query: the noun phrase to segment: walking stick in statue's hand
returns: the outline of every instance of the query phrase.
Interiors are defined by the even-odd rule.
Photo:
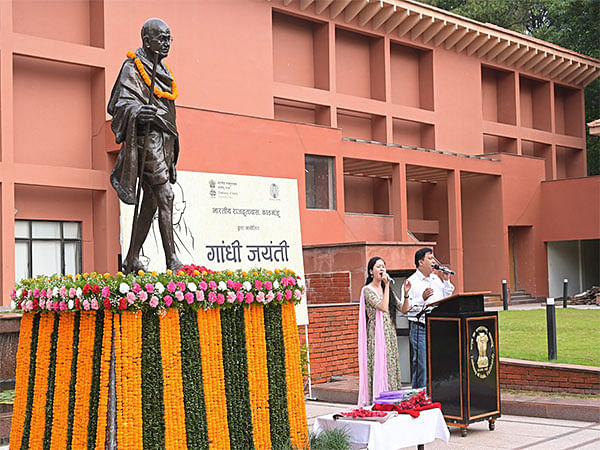
[[[134,211],[132,229],[130,243],[130,248],[134,244],[135,234],[136,236],[137,221],[140,205],[143,174],[150,130],[150,121],[147,121],[145,131],[144,145],[139,163],[139,169],[136,195],[136,199]],[[147,104],[152,106],[153,100],[154,90],[157,66],[158,64],[158,51],[153,51],[153,64],[149,95]]]

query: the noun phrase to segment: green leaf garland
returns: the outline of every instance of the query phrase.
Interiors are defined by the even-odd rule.
[[[144,311],[142,317],[142,351],[141,355],[142,365],[141,373],[143,432],[143,438],[144,448],[153,449],[162,449],[165,445],[164,439],[165,425],[163,394],[163,379],[160,337],[160,317],[153,311]]]
[[[209,448],[208,435],[202,376],[201,354],[199,337],[198,332],[197,313],[189,309],[180,310],[181,357],[182,365],[182,378],[184,401],[187,443],[188,448],[204,450]]]
[[[271,435],[272,448],[280,450],[291,449],[291,445],[287,399],[285,356],[285,351],[283,335],[281,305],[270,304],[265,306],[264,313],[265,332],[267,348],[267,361],[269,385],[269,404]]]
[[[230,443],[232,449],[254,449],[252,429],[252,413],[250,407],[250,397],[248,379],[248,365],[246,351],[244,311],[242,307],[231,310],[220,310],[225,389],[227,400],[227,409]]]
[[[100,393],[100,376],[102,349],[104,330],[104,311],[99,311],[96,315],[95,331],[93,357],[92,368],[92,378],[90,394],[88,431],[88,437],[87,441],[88,449],[95,449],[98,418],[98,408]]]

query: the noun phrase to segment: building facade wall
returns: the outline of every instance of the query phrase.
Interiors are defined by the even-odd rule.
[[[171,26],[174,42],[168,60],[179,86],[178,117],[182,151],[178,169],[294,178],[298,180],[303,244],[310,245],[364,241],[392,242],[434,242],[438,257],[458,270],[458,289],[496,291],[510,272],[508,226],[533,227],[523,244],[531,253],[536,267],[524,276],[527,289],[541,296],[547,291],[545,239],[552,234],[582,238],[571,222],[552,228],[547,223],[545,192],[552,191],[556,179],[585,176],[585,150],[582,85],[594,74],[594,61],[567,68],[576,84],[557,77],[563,66],[550,64],[548,70],[534,72],[531,66],[509,56],[502,60],[481,57],[466,44],[472,33],[447,35],[449,40],[437,45],[440,17],[432,17],[430,28],[408,29],[404,35],[373,24],[388,11],[376,11],[365,21],[366,15],[327,15],[313,2],[304,10],[298,2],[272,2],[255,0],[184,2],[130,2],[90,0],[40,2],[19,0],[0,3],[0,27],[1,247],[3,304],[14,281],[14,219],[76,220],[82,223],[82,270],[116,271],[119,248],[118,201],[107,179],[117,153],[107,119],[106,100],[127,51],[139,46],[141,24],[149,17],[161,17]],[[314,210],[306,208],[304,158],[306,154],[334,157],[335,210]],[[598,181],[583,181],[586,195],[597,195]],[[590,199],[576,197],[589,208],[591,216],[598,208]],[[380,141],[389,146],[352,142],[350,138]],[[360,173],[374,162],[377,175]],[[411,267],[410,257],[391,269]],[[584,234],[599,238],[598,228]],[[564,51],[548,44],[547,52]],[[579,214],[579,203],[570,202]]]

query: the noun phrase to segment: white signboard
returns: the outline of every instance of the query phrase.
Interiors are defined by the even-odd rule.
[[[172,185],[175,196],[173,216],[175,245],[179,259],[185,264],[203,265],[212,270],[247,270],[259,267],[267,269],[286,268],[291,269],[304,280],[304,273],[298,199],[297,183],[296,179],[288,179],[179,171],[177,184]],[[142,249],[141,259],[149,270],[164,271],[166,267],[157,214]],[[129,246],[134,207],[121,203],[121,246],[124,258]],[[309,323],[305,295],[300,304],[296,306],[297,324],[302,325]]]

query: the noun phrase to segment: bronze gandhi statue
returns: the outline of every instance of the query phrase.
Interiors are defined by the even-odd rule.
[[[141,30],[142,46],[134,52],[129,52],[113,88],[107,109],[112,118],[111,126],[117,142],[122,144],[115,166],[111,174],[111,182],[119,197],[125,204],[135,204],[137,212],[141,188],[135,184],[139,177],[143,194],[139,215],[135,214],[129,250],[122,264],[122,270],[127,273],[146,269],[140,260],[139,254],[152,223],[153,216],[158,208],[160,234],[168,268],[175,271],[183,265],[176,255],[173,233],[173,202],[174,196],[171,184],[177,180],[175,167],[179,152],[179,144],[174,101],[177,95],[176,86],[169,68],[162,61],[169,53],[172,40],[170,30],[166,23],[160,19],[153,18],[146,21]],[[151,85],[154,93],[150,95]]]

